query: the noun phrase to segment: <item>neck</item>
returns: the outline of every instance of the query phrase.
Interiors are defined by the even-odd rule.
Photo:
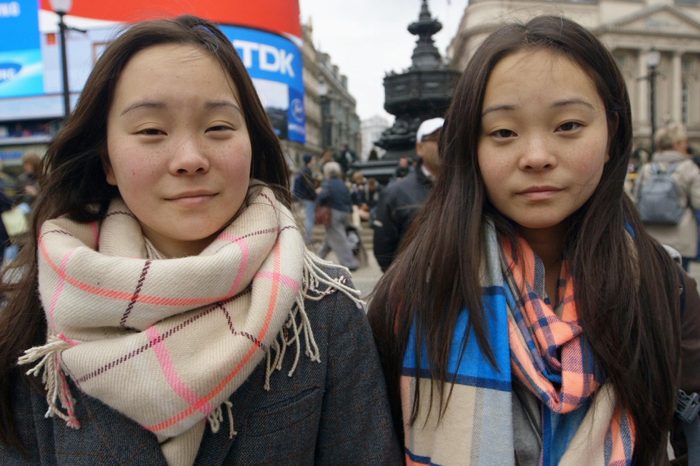
[[[518,231],[528,242],[530,246],[538,257],[542,260],[545,270],[558,271],[562,261],[562,256],[567,229],[566,222],[546,229],[529,229],[520,227]]]

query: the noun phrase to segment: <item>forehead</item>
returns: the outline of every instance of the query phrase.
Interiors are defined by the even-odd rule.
[[[140,93],[147,97],[149,92],[165,92],[179,88],[185,88],[194,81],[198,82],[200,87],[188,91],[205,93],[214,90],[220,92],[225,89],[237,96],[237,89],[231,77],[220,62],[213,55],[201,48],[190,44],[162,44],[146,48],[133,55],[124,68],[117,82],[115,94],[115,99],[124,94]]]
[[[488,79],[484,101],[485,106],[488,100],[498,99],[507,93],[513,97],[526,92],[539,94],[545,100],[554,93],[563,93],[580,94],[590,99],[603,102],[595,83],[587,70],[563,53],[547,48],[528,48],[508,55],[501,59],[492,70]]]

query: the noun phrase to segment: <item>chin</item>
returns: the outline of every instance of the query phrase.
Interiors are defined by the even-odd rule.
[[[521,222],[514,220],[521,228],[528,230],[545,230],[555,228],[562,224],[563,220],[559,219],[553,220],[551,218],[547,219],[541,219],[541,220],[529,218],[530,219],[525,219]]]

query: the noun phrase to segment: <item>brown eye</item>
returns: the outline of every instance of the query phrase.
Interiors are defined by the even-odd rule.
[[[517,135],[514,131],[507,129],[501,129],[494,131],[489,135],[498,139],[504,139],[511,138],[517,136]]]
[[[137,133],[139,134],[149,136],[155,136],[163,135],[167,134],[163,131],[159,129],[155,128],[147,128],[142,130],[141,130]]]
[[[206,132],[213,131],[217,131],[215,132],[222,131],[229,131],[233,130],[233,128],[229,126],[223,125],[217,125],[215,126],[214,126],[207,128]]]
[[[565,132],[574,131],[582,127],[582,126],[579,122],[572,121],[564,123],[557,128],[558,131],[563,131]]]

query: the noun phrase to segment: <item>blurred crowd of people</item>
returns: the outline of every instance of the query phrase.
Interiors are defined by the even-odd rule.
[[[640,209],[646,229],[657,241],[676,250],[681,255],[683,267],[687,272],[691,261],[700,262],[700,251],[698,233],[698,224],[700,220],[700,154],[694,155],[689,144],[687,130],[682,124],[671,122],[657,130],[654,136],[655,151],[650,155],[643,150],[637,150],[637,160],[630,165],[625,187],[626,191]],[[667,174],[672,182],[668,185],[675,190],[663,198],[663,177]],[[660,211],[668,215],[675,210],[679,212],[675,217],[663,218],[655,218],[653,213],[647,214],[645,210]],[[643,199],[645,194],[650,192],[649,196],[657,196],[653,200]]]
[[[302,158],[303,166],[295,173],[292,190],[300,211],[303,215],[304,237],[306,244],[315,248],[320,257],[325,258],[332,250],[340,263],[352,271],[359,267],[363,252],[360,233],[363,228],[363,221],[371,225],[376,207],[380,199],[381,185],[374,177],[367,178],[359,171],[353,171],[353,164],[358,160],[356,155],[345,143],[339,151],[325,150],[319,158],[306,153]],[[314,244],[313,229],[315,224],[323,225],[325,234],[320,244]],[[329,214],[323,215],[324,210]]]
[[[386,270],[399,250],[399,246],[415,216],[425,202],[439,170],[438,142],[444,118],[430,118],[420,124],[416,134],[415,161],[405,156],[399,158],[393,178],[384,186],[375,177],[365,177],[361,170],[354,170],[353,165],[357,160],[357,156],[344,145],[338,153],[328,149],[318,158],[306,153],[302,159],[304,164],[296,173],[293,183],[293,193],[304,218],[305,240],[308,246],[313,243],[313,226],[323,222],[316,213],[325,207],[331,207],[330,220],[325,225],[325,238],[317,251],[322,258],[332,250],[341,264],[354,271],[358,266],[359,253],[363,248],[359,232],[364,228],[373,228],[373,253],[382,271]]]
[[[3,215],[3,220],[0,224],[0,257],[4,263],[11,261],[16,257],[19,247],[19,241],[28,228],[27,220],[31,212],[35,200],[39,193],[40,183],[40,178],[42,171],[42,158],[35,153],[29,152],[22,157],[22,172],[15,178],[0,168],[0,211]],[[17,216],[25,218],[17,221]],[[14,222],[11,226],[9,222]]]

